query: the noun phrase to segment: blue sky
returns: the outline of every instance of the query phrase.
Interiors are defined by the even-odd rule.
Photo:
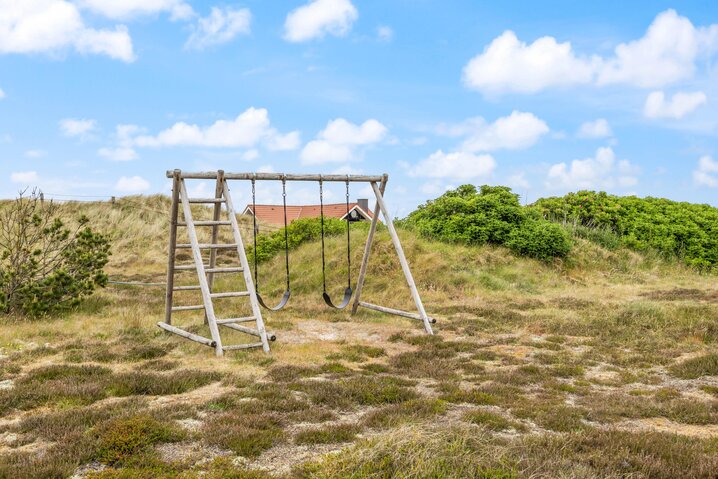
[[[450,187],[466,183],[509,185],[526,200],[583,189],[718,204],[718,5],[715,1],[497,2],[418,0],[321,0],[232,2],[181,0],[0,0],[0,197],[12,197],[24,186],[39,186],[49,195],[120,195],[168,191],[167,169],[339,173],[389,173],[391,204],[399,216]],[[290,187],[290,202],[316,203],[317,188],[304,184]],[[264,184],[259,190],[259,202],[278,201],[278,185]],[[192,184],[195,194],[211,191],[210,184]],[[248,190],[237,184],[234,193],[246,202]],[[328,196],[341,201],[341,188],[333,188]],[[367,189],[359,187],[351,196],[367,196]]]

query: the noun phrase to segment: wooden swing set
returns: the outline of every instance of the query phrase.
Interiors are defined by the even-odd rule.
[[[261,347],[266,353],[270,351],[269,342],[277,338],[266,330],[260,307],[276,312],[286,306],[291,296],[286,201],[286,182],[291,181],[315,181],[319,183],[323,296],[325,303],[334,309],[345,309],[354,297],[351,310],[354,315],[360,307],[422,321],[426,333],[433,334],[431,324],[437,321],[427,316],[383,196],[388,179],[388,174],[378,176],[259,173],[227,173],[223,171],[190,173],[177,169],[166,173],[173,180],[168,261],[165,318],[157,326],[167,331],[214,348],[217,356],[222,356],[225,351]],[[230,193],[229,180],[251,181],[253,207],[255,204],[255,187],[257,181],[281,181],[283,198],[286,284],[285,292],[277,305],[268,307],[258,290],[257,239],[256,216],[253,220],[254,278],[251,273],[235,210]],[[368,262],[380,212],[382,214],[418,312],[413,313],[361,301],[361,295],[366,276]],[[323,184],[327,182],[342,182],[346,184],[347,224],[347,286],[340,304],[334,303],[327,291],[326,277],[324,212],[323,203]],[[349,183],[369,183],[376,197],[376,204],[365,246],[356,289],[352,288],[349,213]],[[205,321],[209,328],[211,338],[201,336],[172,325],[172,312],[203,309]],[[216,317],[213,299],[249,297],[252,316],[221,319]],[[246,291],[213,292],[215,274],[242,273]],[[215,194],[213,198],[189,198],[185,180],[216,180]],[[223,345],[219,327],[229,328],[259,338],[257,342],[232,345]],[[175,291],[200,290],[203,304],[177,306],[173,304]],[[195,270],[200,284],[187,286],[175,286],[174,281],[177,271]],[[193,220],[191,204],[213,205],[213,219],[208,221]],[[236,250],[239,266],[217,266],[217,254],[219,250]],[[190,249],[194,261],[190,264],[176,264],[177,249]],[[220,226],[231,226],[234,243],[218,243]],[[211,239],[209,243],[199,243],[196,227],[211,226]],[[190,243],[182,244],[177,242],[178,227],[185,227]],[[209,249],[208,264],[202,253]],[[254,323],[255,328],[244,326],[238,323]],[[223,206],[227,219],[221,219]],[[180,207],[184,218],[179,221]]]

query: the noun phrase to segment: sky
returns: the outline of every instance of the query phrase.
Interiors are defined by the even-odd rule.
[[[718,205],[718,1],[628,2],[416,0],[249,0],[241,2],[209,0],[0,0],[0,197],[10,198],[26,187],[39,187],[49,198],[87,198],[170,192],[165,170],[361,174],[390,174],[386,197],[395,215],[403,216],[422,203],[462,184],[509,185],[525,202],[584,189]],[[317,203],[319,186],[303,183],[288,186],[289,203]],[[280,184],[265,182],[257,187],[257,203],[278,202],[281,197]],[[232,191],[238,204],[249,201],[249,184],[234,184]],[[327,187],[326,201],[344,201],[343,184]],[[187,185],[194,196],[213,192],[212,184],[197,182]],[[367,185],[352,185],[351,198],[370,196]]]

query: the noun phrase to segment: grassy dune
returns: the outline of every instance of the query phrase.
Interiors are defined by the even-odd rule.
[[[400,229],[404,247],[429,314],[438,318],[435,337],[424,336],[419,322],[362,311],[358,315],[328,310],[321,299],[320,244],[308,243],[291,252],[292,298],[285,311],[265,314],[266,325],[278,335],[270,356],[254,350],[216,359],[210,349],[161,332],[154,324],[163,316],[163,288],[110,285],[64,317],[33,320],[6,317],[0,325],[0,478],[78,477],[99,478],[574,478],[714,478],[718,472],[718,289],[715,276],[698,274],[682,265],[623,249],[607,250],[580,238],[569,259],[551,265],[515,257],[503,248],[457,246],[428,241]],[[113,238],[113,254],[107,270],[113,280],[163,282],[165,273],[168,199],[157,196],[123,198],[113,207],[105,203],[62,206],[68,219],[82,212]],[[373,250],[364,299],[388,306],[411,309],[412,303],[386,231],[380,230]],[[346,276],[342,237],[328,239],[330,292],[339,297]],[[260,267],[260,289],[269,301],[281,297],[284,265],[281,256]],[[356,278],[366,229],[360,226],[352,232],[352,272]],[[248,312],[244,301],[224,300],[217,311],[220,317]],[[196,312],[176,316],[176,323],[207,335]],[[217,281],[218,292],[242,288],[236,277]],[[224,334],[227,342],[248,341],[239,334]],[[195,208],[196,217],[210,217],[207,209]],[[197,300],[190,291],[181,300],[189,304]],[[193,284],[188,273],[179,281]]]

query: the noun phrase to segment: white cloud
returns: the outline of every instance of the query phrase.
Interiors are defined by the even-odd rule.
[[[463,144],[463,149],[474,152],[483,151],[491,151],[503,149],[511,150],[524,149],[534,145],[542,136],[549,132],[549,128],[545,122],[531,113],[513,111],[509,116],[499,118],[494,123],[486,125],[477,124],[475,129],[471,132]]]
[[[623,188],[633,186],[638,182],[636,175],[639,170],[626,160],[616,160],[615,154],[609,146],[597,149],[595,157],[572,161],[570,165],[564,162],[552,165],[549,170],[546,184],[547,188],[560,189],[569,189],[574,190],[590,188],[601,188],[606,189],[618,187]]]
[[[635,41],[618,45],[615,49],[615,57],[605,62],[600,71],[597,80],[598,85],[621,83],[647,88],[663,86],[692,76],[695,69],[695,62],[700,54],[711,52],[718,43],[718,25],[702,28],[696,28],[689,19],[678,15],[675,10],[670,9],[659,14],[654,20],[643,37]]]
[[[441,124],[435,129],[438,134],[451,137],[465,137],[462,147],[463,150],[475,152],[484,151],[491,151],[504,149],[511,150],[524,149],[534,145],[541,137],[550,131],[546,123],[531,113],[513,111],[510,115],[496,119],[493,123],[489,123],[482,117],[469,118],[460,123],[454,124]]]
[[[588,121],[583,123],[579,128],[577,134],[579,138],[593,139],[611,137],[612,133],[611,127],[606,119],[599,118],[594,121]]]
[[[98,150],[98,154],[103,157],[113,161],[131,161],[140,158],[136,151],[132,148],[128,147],[119,147],[117,148],[102,148]]]
[[[288,151],[297,149],[301,143],[301,137],[299,131],[294,131],[283,135],[276,133],[269,138],[266,145],[269,150],[276,151]]]
[[[131,39],[125,26],[120,24],[112,29],[97,30],[85,26],[78,9],[74,4],[64,0],[0,0],[0,54],[15,53],[51,53],[73,48],[82,54],[101,54],[130,63],[135,59]]]
[[[114,19],[128,19],[140,16],[168,12],[173,20],[190,18],[194,13],[190,5],[182,0],[79,0],[80,7],[88,9],[103,16]]]
[[[350,0],[314,0],[290,12],[286,17],[284,38],[291,42],[302,42],[317,38],[322,38],[327,34],[338,36],[346,35],[351,29],[353,23],[358,17],[358,12]]]
[[[90,132],[91,132],[97,127],[96,120],[88,119],[74,119],[68,118],[60,121],[59,124],[61,132],[66,136],[71,137],[77,137],[86,138]]]
[[[507,185],[515,189],[521,188],[522,189],[530,189],[531,187],[530,182],[526,178],[524,172],[520,172],[507,177]]]
[[[5,95],[4,89],[3,91],[1,87],[0,89],[0,100],[5,98],[6,94]]]
[[[702,91],[694,92],[677,92],[667,101],[663,91],[654,91],[647,96],[644,108],[644,115],[648,118],[668,118],[679,119],[690,113],[700,106],[707,102],[707,97]]]
[[[251,148],[261,143],[280,149],[296,148],[299,144],[298,131],[283,135],[271,126],[267,110],[250,107],[233,120],[219,120],[208,126],[202,126],[182,122],[178,122],[154,136],[148,135],[135,136],[130,142],[141,147],[160,147],[197,146],[219,148]]]
[[[693,175],[694,183],[699,186],[705,186],[713,188],[718,188],[718,162],[709,156],[704,156],[699,159],[698,168],[693,171]]]
[[[251,13],[248,8],[234,9],[230,7],[224,8],[212,7],[210,15],[207,17],[198,19],[191,35],[185,45],[188,48],[200,50],[210,46],[227,43],[239,35],[248,35],[251,31]]]
[[[529,45],[518,40],[514,32],[506,31],[494,40],[483,52],[471,59],[463,71],[463,81],[467,87],[487,93],[499,93],[510,91],[525,93],[533,93],[551,86],[564,86],[589,83],[592,79],[597,59],[578,58],[573,52],[570,42],[559,43],[552,37],[547,36],[538,39]]]
[[[528,44],[519,40],[514,32],[506,31],[490,43],[483,52],[470,60],[463,70],[463,80],[467,87],[489,94],[508,92],[533,93],[547,88],[587,84],[602,85],[623,84],[644,88],[664,86],[693,76],[696,62],[702,56],[711,56],[718,48],[718,24],[696,28],[687,17],[680,16],[673,10],[667,10],[656,17],[643,37],[634,41],[617,45],[612,56],[605,59],[597,55],[581,56],[575,53],[570,42],[559,43],[554,37],[546,36]]]
[[[344,119],[340,118],[329,122],[325,128],[317,134],[317,139],[309,142],[302,150],[301,159],[303,164],[314,164],[347,162],[353,159],[356,148],[362,146],[378,143],[386,137],[388,130],[385,126],[375,119],[370,119],[359,125],[354,124]]]
[[[24,155],[28,158],[39,158],[43,157],[47,155],[47,152],[43,150],[37,149],[33,149],[25,151]]]
[[[391,27],[384,25],[380,25],[382,26],[377,27],[377,38],[381,41],[385,42],[389,42],[393,40],[394,35],[394,31]]]
[[[150,185],[148,181],[139,176],[126,177],[122,176],[117,182],[115,186],[115,190],[124,193],[140,193],[146,191],[150,189]]]
[[[445,153],[441,150],[438,150],[414,166],[409,172],[410,176],[419,177],[442,178],[449,178],[465,180],[483,177],[486,177],[492,174],[496,167],[496,162],[492,156],[488,155],[478,155],[468,152],[457,152]]]
[[[25,172],[15,172],[11,173],[10,178],[11,182],[16,183],[25,184],[36,183],[38,180],[38,176],[37,172],[33,171],[29,171]]]

